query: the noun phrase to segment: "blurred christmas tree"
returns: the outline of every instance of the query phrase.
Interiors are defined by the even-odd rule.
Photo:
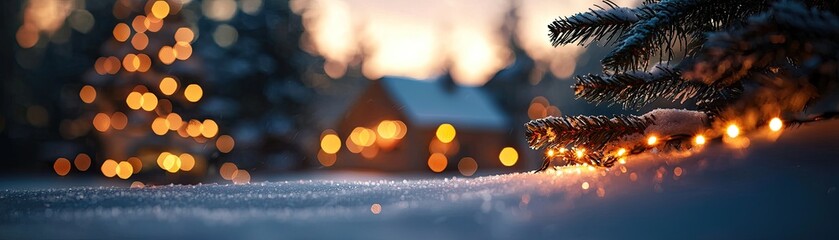
[[[303,29],[300,17],[292,13],[287,2],[240,1],[224,0],[207,1],[121,0],[110,3],[94,2],[72,5],[67,21],[75,30],[79,11],[90,27],[80,35],[67,38],[67,42],[83,47],[71,50],[76,63],[47,64],[28,58],[17,61],[24,67],[17,75],[31,76],[16,90],[27,89],[41,79],[52,79],[61,74],[45,69],[56,66],[71,70],[66,81],[44,81],[43,85],[72,89],[72,97],[54,101],[58,110],[42,110],[52,116],[41,127],[55,129],[69,144],[57,152],[63,155],[51,164],[58,175],[67,175],[71,170],[100,172],[109,177],[129,178],[153,182],[194,182],[217,172],[225,179],[247,182],[251,170],[292,170],[305,166],[300,148],[294,140],[305,119],[304,106],[311,97],[311,90],[301,83],[301,73],[313,60],[297,47]],[[31,31],[27,10],[18,34],[18,56],[30,56],[30,52],[41,54],[39,59],[61,58],[63,45],[49,44],[38,30]],[[56,1],[31,1],[21,4],[27,9],[54,9],[42,5],[60,3]],[[38,139],[31,152],[43,151],[48,145]],[[27,139],[24,133],[3,133],[18,139]]]
[[[553,159],[560,158],[567,164],[583,164],[610,167],[616,162],[624,162],[626,156],[652,150],[684,149],[705,144],[707,140],[716,139],[747,146],[749,140],[741,137],[740,131],[754,130],[765,124],[774,132],[785,126],[836,117],[835,113],[825,113],[800,119],[805,108],[834,88],[839,68],[839,19],[836,15],[839,5],[834,1],[735,1],[664,0],[645,2],[637,8],[620,7],[609,1],[605,1],[606,6],[558,19],[549,25],[550,37],[554,46],[575,43],[586,45],[598,42],[615,47],[602,61],[606,73],[578,76],[574,86],[576,96],[595,103],[608,102],[636,110],[660,98],[692,104],[693,110],[657,109],[641,116],[618,116],[611,118],[600,116],[549,117],[526,123],[526,137],[532,149],[546,148],[544,165],[539,170],[546,170]]]

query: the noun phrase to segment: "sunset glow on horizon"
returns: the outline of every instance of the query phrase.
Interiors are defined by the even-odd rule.
[[[360,66],[364,76],[370,79],[376,79],[386,75],[398,75],[426,79],[440,74],[448,69],[456,81],[463,85],[483,85],[499,70],[511,64],[514,58],[509,47],[509,36],[505,36],[502,31],[503,22],[511,6],[510,2],[501,0],[481,1],[470,0],[464,1],[401,2],[397,3],[381,0],[292,0],[290,4],[291,9],[303,17],[306,33],[301,41],[301,46],[305,51],[322,56],[327,60],[325,71],[330,77],[340,78],[350,66]],[[552,48],[547,36],[547,24],[558,17],[585,10],[598,2],[580,0],[567,2],[539,0],[520,1],[517,10],[519,19],[515,38],[530,57],[535,59],[540,68],[562,78],[571,77],[576,66],[576,57],[584,51],[581,46],[572,45]],[[634,0],[616,1],[620,5],[633,5]],[[361,63],[358,56],[364,59]]]

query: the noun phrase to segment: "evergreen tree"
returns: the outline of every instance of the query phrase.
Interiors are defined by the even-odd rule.
[[[545,162],[539,171],[547,169],[554,158],[564,159],[564,164],[586,164],[609,167],[623,157],[653,149],[663,150],[691,148],[708,140],[726,137],[735,139],[741,130],[748,131],[769,123],[772,129],[835,117],[832,112],[801,118],[804,110],[834,87],[839,73],[839,16],[839,3],[834,1],[806,0],[800,2],[761,0],[730,1],[724,0],[649,0],[634,8],[621,7],[607,0],[604,7],[598,6],[590,11],[559,18],[549,25],[549,35],[553,46],[575,43],[587,46],[597,42],[614,48],[602,61],[605,73],[577,76],[574,88],[577,97],[597,104],[605,102],[631,109],[638,109],[658,99],[668,99],[679,102],[692,110],[657,109],[641,116],[584,116],[550,117],[531,121],[525,125],[527,141],[533,149],[546,148]]]

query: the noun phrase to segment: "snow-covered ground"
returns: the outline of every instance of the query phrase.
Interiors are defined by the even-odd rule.
[[[525,173],[469,178],[410,180],[309,180],[253,183],[246,185],[229,185],[159,186],[140,189],[118,188],[69,188],[34,190],[0,190],[0,239],[43,238],[128,238],[155,239],[190,238],[232,239],[243,238],[272,239],[525,239],[655,238],[750,239],[783,238],[789,239],[839,238],[839,120],[785,130],[781,137],[753,136],[747,149],[734,149],[723,143],[710,143],[703,151],[682,157],[648,156],[629,159],[624,173],[619,166],[609,171],[585,169],[537,174]]]

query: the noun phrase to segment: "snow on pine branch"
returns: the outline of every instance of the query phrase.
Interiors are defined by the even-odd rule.
[[[530,121],[525,125],[527,137],[530,147],[535,149],[546,148],[582,147],[598,150],[615,141],[626,141],[626,137],[637,134],[644,135],[655,134],[661,136],[679,135],[684,134],[693,135],[704,130],[708,124],[708,116],[704,112],[675,109],[657,109],[640,116],[622,115],[611,118],[603,116],[583,116],[549,117]]]
[[[640,116],[617,116],[613,118],[608,118],[604,116],[585,116],[551,117],[534,120],[526,124],[526,135],[531,148],[536,149],[544,148],[548,150],[545,162],[540,170],[546,169],[551,158],[563,158],[566,164],[574,164],[585,163],[596,166],[610,167],[620,157],[629,153],[635,154],[643,152],[657,146],[656,142],[662,142],[662,150],[669,148],[681,149],[684,142],[699,134],[704,134],[710,126],[710,119],[706,113],[696,111],[673,109],[657,109]],[[650,137],[654,137],[650,143]]]
[[[609,75],[590,74],[576,76],[577,81],[573,86],[576,96],[597,104],[608,101],[609,105],[618,104],[625,108],[638,109],[658,99],[667,99],[683,103],[689,99],[696,99],[700,102],[722,99],[731,99],[740,95],[740,89],[733,87],[721,87],[708,85],[698,82],[683,80],[679,71],[668,67],[656,66],[652,72],[631,71]]]
[[[595,5],[599,9],[589,9],[589,11],[576,14],[569,17],[562,17],[552,22],[549,26],[549,35],[553,46],[563,45],[571,43],[577,42],[581,45],[588,43],[605,39],[608,43],[615,37],[621,35],[642,18],[646,18],[652,15],[651,9],[644,6],[637,8],[632,8],[620,7],[611,1],[607,0],[603,2],[609,7],[607,8]]]
[[[753,72],[768,69],[776,69],[781,71],[773,71],[789,78],[806,78],[812,82],[835,81],[837,75],[835,70],[839,57],[835,54],[839,49],[839,17],[831,13],[814,9],[808,9],[803,5],[791,2],[777,3],[769,12],[753,17],[742,28],[710,34],[704,48],[685,72],[684,78],[711,84],[722,85],[731,85],[751,76]],[[789,60],[797,64],[788,64]]]

